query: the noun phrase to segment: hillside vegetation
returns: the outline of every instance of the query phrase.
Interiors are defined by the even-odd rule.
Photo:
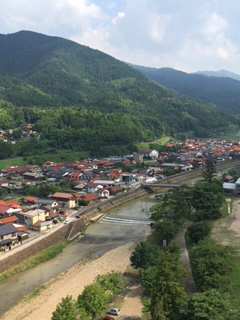
[[[37,141],[30,145],[29,141],[19,142],[13,153],[18,156],[55,149],[66,149],[89,152],[94,155],[106,155],[110,153],[120,154],[134,151],[136,143],[157,139],[165,135],[176,137],[194,136],[205,137],[226,131],[231,124],[238,125],[240,120],[212,105],[181,96],[174,91],[166,88],[149,79],[125,63],[121,62],[110,56],[68,40],[27,31],[22,31],[14,34],[0,35],[0,129],[14,129],[23,124],[30,123],[38,134]],[[15,136],[20,138],[16,131]]]
[[[240,87],[240,81],[229,77],[212,76],[214,75],[214,73],[200,74],[190,74],[169,68],[162,68],[158,69],[139,66],[132,66],[137,70],[151,79],[168,88],[176,90],[180,94],[209,103],[213,103],[221,109],[234,114],[240,114],[240,101],[239,97]]]

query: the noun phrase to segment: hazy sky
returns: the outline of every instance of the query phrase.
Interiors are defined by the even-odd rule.
[[[0,33],[4,34],[16,32],[22,30],[29,30],[51,35],[63,37],[102,51],[120,60],[144,66],[160,67],[169,67],[188,72],[204,70],[215,70],[225,69],[240,74],[240,0],[234,0],[138,0],[7,0],[0,0]]]

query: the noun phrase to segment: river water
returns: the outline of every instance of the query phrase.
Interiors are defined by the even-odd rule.
[[[145,196],[114,210],[109,212],[105,218],[101,222],[90,225],[87,229],[84,236],[81,236],[66,247],[58,256],[31,269],[17,274],[1,282],[0,287],[1,296],[0,303],[0,316],[20,299],[24,296],[32,292],[47,281],[68,269],[79,262],[85,257],[90,257],[95,258],[112,249],[131,241],[139,242],[144,239],[146,234],[150,228],[143,222],[149,219],[149,209],[155,202],[154,197]]]

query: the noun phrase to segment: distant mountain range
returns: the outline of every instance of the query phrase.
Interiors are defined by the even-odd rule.
[[[191,75],[171,69],[159,69],[131,66],[101,52],[62,38],[49,36],[29,31],[21,31],[13,34],[0,35],[0,106],[11,105],[19,107],[57,108],[66,107],[73,107],[86,112],[94,111],[111,115],[114,114],[119,116],[119,124],[129,122],[132,130],[144,132],[144,139],[151,139],[166,134],[173,136],[180,133],[186,133],[201,137],[208,136],[217,131],[224,130],[232,123],[238,123],[237,119],[225,111],[237,113],[240,100],[236,103],[238,90],[240,82],[227,78],[212,78],[202,75]],[[214,103],[222,108],[222,110],[208,103]],[[186,98],[186,96],[193,97],[202,101]],[[108,132],[111,136],[111,131],[108,126]]]
[[[221,70],[217,71],[199,71],[192,74],[200,74],[205,75],[211,77],[226,77],[240,81],[240,75],[236,74],[237,73],[230,72],[226,70]]]
[[[217,106],[226,111],[235,114],[240,114],[240,76],[236,74],[223,70],[215,72],[205,71],[194,73],[187,73],[169,68],[151,68],[140,66],[132,65],[133,68],[160,84],[168,88],[176,90],[179,94],[196,99],[217,105]]]

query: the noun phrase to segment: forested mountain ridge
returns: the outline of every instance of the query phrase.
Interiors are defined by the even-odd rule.
[[[181,96],[174,91],[160,85],[135,70],[127,64],[101,52],[62,38],[48,36],[28,31],[22,31],[17,33],[8,35],[0,35],[0,104],[1,109],[0,129],[16,128],[22,123],[30,123],[39,134],[39,140],[32,148],[35,153],[42,148],[66,149],[88,151],[94,155],[120,154],[132,151],[135,144],[141,141],[150,141],[165,134],[176,137],[180,135],[189,136],[208,137],[217,132],[224,132],[231,124],[238,125],[239,120],[233,116],[211,105]],[[23,151],[17,151],[16,155],[21,155]],[[38,146],[42,140],[42,147]]]
[[[216,71],[200,71],[192,73],[193,74],[198,74],[205,75],[211,77],[225,77],[233,79],[240,81],[240,75],[223,69],[222,70]]]
[[[151,79],[164,86],[176,90],[180,94],[209,103],[215,104],[223,110],[236,114],[240,114],[240,81],[229,77],[223,76],[225,77],[214,76],[214,73],[193,73],[191,74],[170,68],[162,68],[158,69],[132,65],[134,68]]]

